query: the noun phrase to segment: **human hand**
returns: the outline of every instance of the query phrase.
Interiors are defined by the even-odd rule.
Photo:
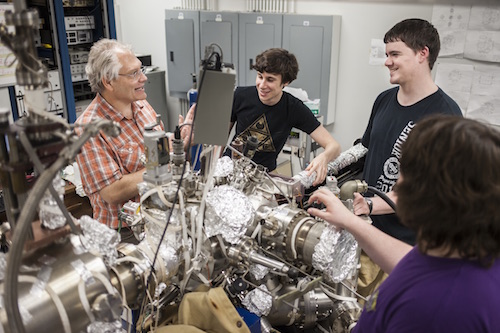
[[[313,186],[316,186],[320,184],[325,180],[327,173],[327,168],[328,162],[325,157],[324,154],[320,154],[315,158],[311,161],[305,170],[308,171],[308,175],[310,175],[314,172],[316,172],[316,177],[313,183]]]
[[[323,203],[327,210],[320,210],[316,208],[310,208],[306,211],[312,215],[321,218],[327,222],[343,229],[350,218],[354,216],[345,206],[329,189],[321,188],[313,193],[309,199],[307,203],[311,204],[315,202]]]
[[[194,116],[195,104],[193,104],[187,113],[185,118],[181,115],[179,115],[178,123],[180,130],[181,139],[182,139],[184,144],[184,148],[186,149],[188,148],[189,140],[189,136],[191,132],[191,145],[193,144],[194,140],[194,128],[192,128],[194,121]]]
[[[355,214],[359,216],[360,215],[369,215],[370,213],[368,205],[364,197],[360,194],[356,192],[354,192],[353,209]]]

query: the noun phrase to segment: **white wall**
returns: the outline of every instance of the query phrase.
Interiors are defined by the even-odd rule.
[[[386,31],[396,23],[406,18],[415,17],[430,20],[432,15],[432,5],[386,4],[375,4],[334,1],[320,1],[296,0],[293,7],[296,14],[342,15],[336,112],[334,124],[326,127],[340,143],[343,150],[351,147],[354,140],[361,137],[367,124],[373,102],[380,92],[390,87],[388,71],[384,66],[368,66],[368,59],[370,48],[370,42],[372,38],[382,39]],[[181,0],[147,0],[139,2],[134,0],[115,0],[116,8],[118,39],[131,44],[137,53],[151,54],[155,65],[166,68],[166,49],[164,19],[165,9],[173,9],[181,5]],[[246,0],[215,0],[215,10],[246,11]],[[176,99],[166,97],[170,112],[179,108]]]

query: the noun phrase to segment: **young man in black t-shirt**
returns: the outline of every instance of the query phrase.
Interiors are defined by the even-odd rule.
[[[327,174],[327,164],[340,154],[340,145],[320,123],[308,108],[300,100],[282,90],[296,78],[299,69],[296,57],[285,49],[277,48],[271,48],[259,54],[253,67],[258,72],[255,86],[239,87],[235,90],[230,128],[236,123],[235,138],[239,138],[244,141],[250,136],[255,136],[259,142],[253,161],[266,167],[270,172],[276,168],[276,160],[286,141],[292,128],[296,128],[308,134],[325,150],[312,160],[306,169],[311,174],[316,171],[316,178],[313,185],[317,185],[323,182]]]
[[[438,32],[430,22],[420,19],[407,19],[398,23],[387,32],[384,38],[387,58],[385,64],[390,72],[390,83],[399,85],[381,93],[374,103],[367,128],[361,142],[368,150],[364,166],[363,178],[368,184],[383,192],[397,204],[397,198],[392,190],[399,176],[399,162],[401,155],[401,146],[416,123],[426,116],[438,113],[462,116],[459,106],[442,90],[433,81],[431,71],[440,51],[440,41]],[[415,245],[415,232],[402,225],[392,209],[381,197],[364,198],[356,192],[353,207],[356,215],[370,215],[374,225],[382,231],[411,245]],[[369,295],[382,279],[383,272],[377,267],[371,267],[366,257],[362,256],[362,260],[358,290],[363,295]]]

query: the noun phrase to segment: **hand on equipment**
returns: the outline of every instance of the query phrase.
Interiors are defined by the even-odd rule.
[[[372,210],[373,209],[370,209],[367,199],[371,201],[371,199],[363,197],[362,195],[356,192],[354,194],[353,209],[355,214],[359,216],[360,215],[370,215]]]

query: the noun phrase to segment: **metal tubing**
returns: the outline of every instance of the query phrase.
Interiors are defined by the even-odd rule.
[[[19,310],[18,295],[18,282],[17,277],[22,259],[24,245],[36,213],[36,207],[44,194],[45,190],[59,171],[75,158],[83,145],[89,138],[95,135],[102,129],[115,124],[109,121],[102,120],[95,123],[91,124],[78,140],[70,146],[65,147],[61,152],[59,158],[39,177],[27,199],[23,209],[19,217],[17,225],[12,238],[12,246],[10,250],[6,269],[5,280],[5,304],[7,315],[9,319],[9,325],[11,332],[22,333],[26,333]]]

